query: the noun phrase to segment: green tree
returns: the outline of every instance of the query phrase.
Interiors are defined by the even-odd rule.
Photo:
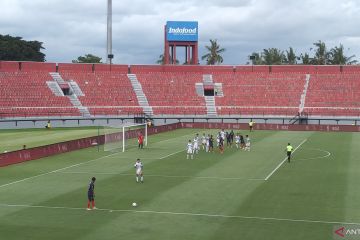
[[[41,45],[44,43],[37,41],[26,41],[19,37],[13,37],[9,35],[0,35],[0,60],[13,61],[32,61],[45,62],[45,54],[40,51],[45,48]]]
[[[358,60],[354,60],[352,59],[356,56],[354,55],[347,57],[344,52],[344,48],[342,44],[340,44],[339,47],[336,46],[330,50],[330,58],[329,62],[332,64],[337,65],[349,65],[356,64]]]
[[[224,51],[225,53],[225,48],[220,48],[220,45],[218,45],[217,40],[214,40],[210,39],[210,46],[205,46],[206,50],[207,48],[208,53],[202,56],[202,60],[206,60],[206,64],[208,65],[212,65],[219,64],[223,62],[223,58],[221,55]]]
[[[316,47],[315,52],[314,58],[313,58],[311,63],[315,65],[326,65],[329,63],[330,59],[330,52],[327,51],[326,44],[320,40],[317,42],[312,44]]]
[[[303,53],[305,54],[301,54],[300,57],[302,61],[302,64],[305,65],[311,65],[311,59],[308,53]]]
[[[76,59],[78,60],[72,60],[73,63],[102,63],[101,60],[102,58],[99,57],[91,54],[87,54],[84,56],[80,56]]]
[[[294,65],[297,64],[297,57],[292,47],[290,47],[288,51],[287,49],[286,52],[285,62],[290,65]]]
[[[270,48],[268,49],[264,49],[262,55],[263,60],[265,65],[280,65],[284,63],[286,58],[284,53],[280,49],[274,48]]]
[[[249,57],[250,61],[251,59],[252,65],[260,65],[264,64],[261,54],[256,52],[253,52]]]
[[[162,54],[158,56],[160,57],[159,58],[156,62],[157,64],[164,65],[165,63],[165,59],[164,54]],[[176,58],[175,64],[179,64],[179,60],[177,59]],[[170,61],[170,56],[169,58],[169,63]]]

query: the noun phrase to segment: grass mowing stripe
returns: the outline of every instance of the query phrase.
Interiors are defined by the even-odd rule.
[[[220,177],[202,176],[198,176],[174,175],[165,175],[151,174],[149,175],[144,175],[144,177],[154,177],[173,178],[187,178],[202,179],[206,179],[225,180],[231,180],[258,181],[263,181],[266,179],[258,178],[248,178],[228,177]],[[129,176],[133,176],[136,174],[126,174],[114,172],[58,172],[61,174],[91,174],[106,175],[110,175]]]
[[[32,179],[47,175],[58,172],[64,170],[74,167],[82,165],[87,163],[96,161],[102,159],[103,159],[110,156],[118,154],[119,153],[116,153],[112,154],[98,158],[83,162],[69,166],[44,173],[30,177],[15,181],[11,182],[6,184],[0,185],[0,188],[4,187],[18,183],[26,181]]]
[[[266,182],[277,170],[278,170],[287,159],[287,157],[285,157],[283,161],[268,175],[267,176],[265,179]],[[296,150],[308,140],[306,139],[305,139],[294,149],[293,153],[295,153]]]
[[[11,182],[6,184],[0,185],[0,189],[1,188],[18,183],[26,181],[32,179],[47,175],[54,173],[71,168],[79,166],[92,162],[100,160],[117,154],[119,154],[122,152],[118,152],[116,153],[110,154],[105,156],[87,161],[72,165],[62,168],[58,169],[48,172],[37,175],[19,180]],[[183,150],[176,152],[159,159],[162,159],[180,152],[185,151]],[[173,139],[174,139],[187,136],[191,134],[186,134],[188,135],[184,135],[174,138],[170,138]],[[161,141],[155,143],[157,143],[165,141],[169,141],[171,139],[169,139]]]
[[[106,209],[99,208],[91,211],[114,212],[122,212],[146,214],[155,214],[176,215],[189,216],[208,217],[217,218],[246,219],[250,220],[271,221],[294,222],[308,223],[331,224],[358,225],[360,225],[360,223],[354,222],[329,221],[323,220],[300,219],[282,218],[268,217],[250,216],[234,215],[212,214],[201,213],[179,212],[162,211],[144,210],[117,209]],[[0,204],[0,207],[25,208],[51,209],[69,210],[80,210],[85,212],[86,208],[71,207],[57,206],[45,206],[37,205],[15,204]]]

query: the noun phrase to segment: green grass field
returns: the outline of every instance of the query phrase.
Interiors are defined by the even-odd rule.
[[[159,240],[172,239],[228,239],[266,239],[270,240],[309,239],[333,239],[333,227],[347,223],[360,223],[360,193],[359,189],[360,175],[360,133],[291,132],[279,131],[258,131],[251,133],[252,151],[248,152],[227,148],[224,154],[200,152],[193,160],[186,160],[185,148],[186,142],[197,132],[201,134],[210,130],[182,129],[176,131],[149,136],[149,146],[142,151],[132,147],[124,153],[97,151],[96,147],[68,153],[21,164],[0,168],[0,239],[12,240],[17,239],[105,239],[155,239]],[[93,175],[97,178],[95,191],[98,210],[86,211],[88,182]],[[137,157],[143,159],[145,184],[136,184],[133,165]],[[279,165],[285,158],[284,150],[288,141],[298,148],[294,154],[292,162]],[[29,134],[28,145],[32,142],[32,136],[37,138],[35,134]],[[137,208],[131,206],[132,201],[139,203]]]
[[[29,148],[51,144],[63,141],[65,141],[92,136],[96,136],[99,134],[103,134],[105,128],[91,127],[84,128],[54,128],[49,130],[47,129],[27,129],[5,130],[0,130],[0,152],[20,150],[25,144]]]

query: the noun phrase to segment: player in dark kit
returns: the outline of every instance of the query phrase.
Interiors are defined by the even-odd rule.
[[[209,139],[209,152],[213,152],[214,150],[214,144],[213,146],[214,142],[213,135],[211,135]]]
[[[222,155],[224,152],[224,140],[221,136],[220,138],[219,141],[220,139],[219,144],[219,150]]]
[[[95,199],[94,201],[95,195],[94,191],[96,178],[94,177],[92,177],[91,181],[88,188],[88,201],[87,210],[91,210],[90,205],[91,202],[92,204],[92,209],[96,209],[95,204]]]
[[[230,133],[226,132],[226,144],[227,146],[231,146],[231,137]]]

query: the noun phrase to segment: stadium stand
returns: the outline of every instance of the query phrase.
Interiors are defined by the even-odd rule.
[[[310,65],[278,66],[196,66],[182,65],[178,66],[168,65],[131,65],[81,64],[59,63],[15,62],[0,61],[0,83],[2,87],[0,91],[0,117],[63,116],[84,116],[70,99],[65,96],[56,96],[46,83],[52,80],[56,88],[56,82],[50,74],[56,72],[67,82],[75,81],[83,95],[76,96],[80,104],[89,110],[90,114],[94,116],[103,115],[128,115],[144,113],[129,77],[128,73],[134,74],[141,85],[144,94],[155,115],[161,114],[172,115],[204,115],[209,114],[207,103],[199,88],[215,89],[215,98],[216,114],[220,116],[233,115],[268,115],[295,116],[302,110],[311,116],[360,116],[360,66],[314,66]],[[59,83],[60,94],[64,87]],[[206,82],[206,78],[212,81]]]
[[[64,80],[70,81],[73,80],[78,84],[85,96],[78,96],[83,106],[87,107],[92,115],[121,115],[138,114],[142,113],[142,109],[139,106],[135,93],[132,89],[132,87],[126,73],[101,71],[93,72],[89,69],[83,68],[69,70],[68,66],[64,71],[59,65],[59,71]]]
[[[305,74],[287,73],[270,73],[260,72],[258,73],[246,73],[224,74],[214,74],[213,76],[214,82],[222,82],[223,92],[224,96],[216,98],[216,104],[219,115],[289,115],[293,116],[297,114],[299,107],[299,101],[305,82]]]
[[[73,108],[68,98],[55,96],[47,86],[46,82],[51,78],[47,71],[33,71],[29,72],[17,71],[10,71],[7,64],[5,71],[0,71],[0,82],[1,86],[0,93],[0,113],[2,117],[15,116],[19,117],[28,116],[80,116],[79,112]],[[16,69],[12,68],[10,69],[14,70]]]
[[[343,74],[317,74],[311,75],[311,79],[305,105],[305,111],[311,115],[322,116],[360,116],[360,83],[359,79],[360,75],[355,73],[345,73]]]
[[[161,66],[152,68],[148,66],[136,66],[132,69],[132,73],[136,74],[138,79],[141,84],[150,106],[152,106],[154,114],[169,114],[194,115],[192,114],[202,115],[206,115],[206,109],[204,97],[200,96],[196,93],[195,84],[201,82],[202,82],[202,74],[200,68],[184,66],[178,69],[178,68],[170,66]]]

